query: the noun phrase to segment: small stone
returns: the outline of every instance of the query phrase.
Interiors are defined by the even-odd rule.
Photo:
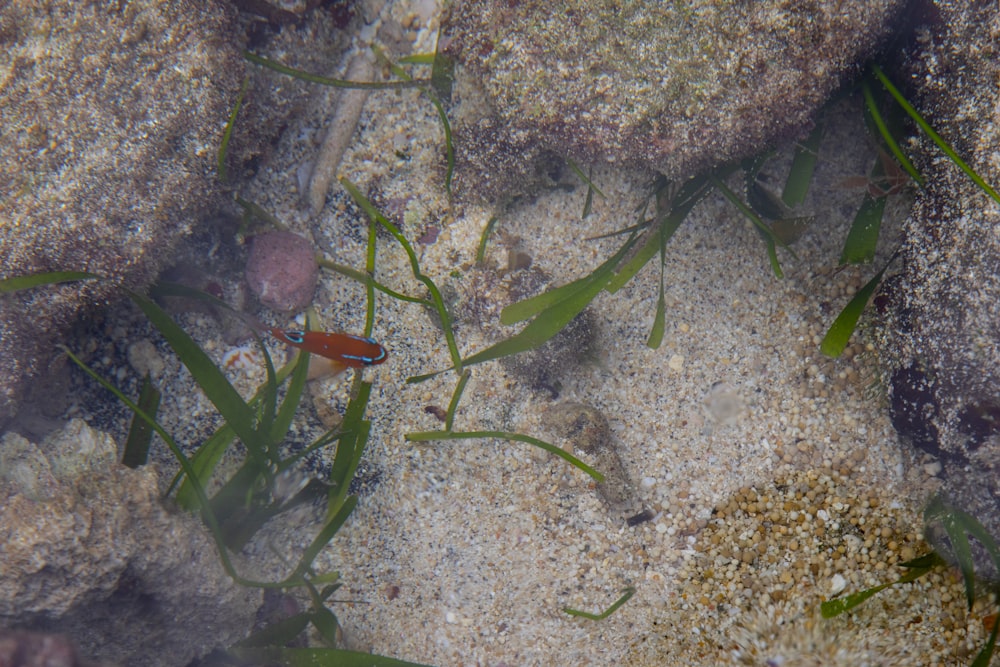
[[[310,242],[301,236],[288,232],[270,232],[254,237],[245,272],[246,281],[250,289],[263,305],[278,312],[291,313],[301,311],[312,302],[319,275],[319,268],[315,258],[315,251]]]
[[[845,578],[841,574],[837,573],[831,578],[830,587],[830,595],[837,595],[843,591],[846,588],[847,582]]]
[[[165,364],[155,345],[148,339],[142,339],[129,346],[127,353],[129,363],[138,374],[144,376],[148,374],[151,378],[156,379],[160,377],[164,370]]]

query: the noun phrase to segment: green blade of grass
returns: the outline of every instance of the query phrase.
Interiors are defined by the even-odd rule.
[[[275,417],[278,381],[270,354],[257,332],[258,325],[250,325],[250,331],[265,361],[266,381],[255,397],[255,404],[261,406],[255,412],[255,430],[269,435]],[[246,315],[238,311],[222,300],[199,289],[167,281],[160,281],[151,288],[150,295],[158,298],[167,297],[179,297],[203,301],[215,307],[230,313],[246,323],[248,319]],[[277,462],[280,458],[277,448],[281,441],[267,436],[260,441],[269,443],[262,453],[273,462]],[[219,370],[215,368],[208,370]]]
[[[417,257],[410,243],[395,225],[383,216],[352,182],[342,177],[340,181],[352,198],[372,220],[387,230],[403,248],[409,259],[414,277],[425,285],[430,293],[432,302],[439,317],[455,370],[460,373],[462,368],[462,359],[455,340],[451,317],[447,310],[440,292],[435,283],[421,271]]]
[[[317,255],[317,261],[321,268],[343,275],[356,281],[367,287],[370,286],[394,299],[434,308],[434,304],[429,300],[400,293],[382,284],[366,273],[321,257]]]
[[[585,185],[587,185],[589,191],[597,194],[600,198],[605,199],[606,195],[594,184],[590,176],[584,173],[577,163],[574,161],[568,158],[567,163],[570,168]]]
[[[153,433],[152,426],[134,414],[125,444],[121,463],[131,468],[137,468],[146,464]],[[144,378],[137,404],[143,411],[155,420],[161,396],[159,392],[152,383],[148,372]]]
[[[608,285],[607,291],[613,294],[626,285],[673,235],[693,208],[709,191],[711,186],[707,177],[699,176],[688,180],[671,199],[668,205],[660,207],[652,224],[654,229],[647,233],[644,241],[633,257],[620,266]],[[664,183],[661,190],[669,187],[669,183]]]
[[[467,383],[471,376],[471,372],[467,368],[462,374],[457,384],[447,410],[445,421],[445,430],[451,432],[456,411]]]
[[[855,216],[845,241],[840,260],[840,264],[858,264],[871,262],[875,256],[880,229],[887,197],[873,197],[866,192],[862,203]]]
[[[378,241],[378,227],[374,224],[368,224],[368,237],[366,245],[366,257],[365,270],[368,275],[374,276],[376,269]],[[374,327],[375,317],[375,292],[374,285],[370,284],[366,286],[366,311],[364,332],[363,335],[371,338]]]
[[[242,106],[249,83],[249,77],[245,77],[242,83],[236,102],[225,127],[219,149],[217,160],[217,177],[221,183],[227,181],[227,173],[226,160],[229,145],[236,118]]]
[[[293,362],[295,366],[285,396],[271,426],[270,435],[272,442],[279,443],[285,438],[290,428],[301,401],[308,375],[310,354],[303,350],[299,350]]]
[[[265,435],[260,441],[265,444],[265,455],[272,463],[276,463],[280,458],[279,448],[281,440],[276,440],[272,437],[273,425],[277,409],[278,384],[276,374],[270,354],[256,331],[251,331],[258,347],[261,351],[265,362],[266,379],[263,387],[261,407],[258,411],[258,417],[254,430]]]
[[[372,654],[332,648],[235,648],[228,651],[235,656],[252,664],[275,665],[282,667],[429,667],[424,665]]]
[[[305,447],[283,459],[278,466],[278,473],[294,467],[301,460],[315,451],[332,444],[334,441],[339,442],[342,438],[351,435],[341,431],[339,425],[331,429],[326,431]]]
[[[714,173],[710,178],[714,186],[746,217],[753,223],[766,242],[779,246],[791,254],[793,258],[797,259],[796,255],[786,243],[774,234],[770,227],[733,192]],[[777,263],[776,253],[768,252],[776,277],[781,277],[781,270]]]
[[[777,279],[783,279],[783,273],[777,256],[776,247],[774,241],[769,238],[765,239],[766,249],[772,271]]]
[[[654,322],[647,340],[647,346],[653,349],[658,349],[661,344],[665,331],[665,288],[666,238],[661,229],[660,238],[660,278],[657,305],[654,317]]]
[[[327,516],[331,516],[337,512],[344,501],[366,444],[370,427],[370,423],[364,417],[370,395],[372,383],[356,379],[353,396],[347,407],[341,427],[344,435],[339,442],[328,479],[332,487],[328,501]]]
[[[834,358],[839,357],[846,347],[867,304],[892,260],[888,263],[867,283],[859,290],[844,308],[831,325],[820,344],[820,349],[823,354]]]
[[[325,607],[322,606],[311,613],[310,618],[311,623],[325,644],[332,648],[336,647],[339,622],[334,613]]]
[[[569,304],[574,297],[584,294],[591,295],[582,306],[565,319],[567,323],[580,312],[607,283],[615,267],[634,242],[634,238],[630,238],[622,248],[588,275],[561,286],[505,307],[501,312],[500,322],[508,326],[533,317],[538,321],[552,316],[553,309],[558,314],[563,304]],[[566,316],[561,314],[560,320]]]
[[[158,306],[151,300],[135,292],[129,291],[129,295],[150,321],[161,333],[208,398],[246,446],[251,457],[257,458],[262,465],[270,444],[264,432],[257,430],[255,411],[246,403],[221,371],[195,341]]]
[[[975,595],[975,562],[968,536],[974,537],[986,550],[996,571],[1000,572],[1000,550],[994,538],[975,517],[964,511],[945,503],[941,496],[935,496],[928,505],[924,513],[925,526],[938,522],[944,530],[950,542],[956,560],[963,575],[968,605],[971,610]]]
[[[952,148],[927,122],[905,98],[877,65],[872,65],[872,71],[896,101],[937,146],[943,152],[958,166],[966,173],[973,182],[998,203],[1000,203],[1000,195],[977,174],[969,165],[964,162]]]
[[[446,158],[445,190],[450,202],[452,195],[452,183],[454,174],[455,160],[453,141],[451,128],[444,105],[432,89],[428,87],[424,89],[436,111],[442,125],[442,129],[444,134]]]
[[[347,520],[357,504],[357,496],[350,495],[345,498],[335,513],[329,517],[324,526],[302,554],[299,563],[291,576],[285,581],[290,582],[297,581],[310,570],[313,562],[318,555],[328,544]]]
[[[450,125],[444,105],[436,91],[436,84],[443,83],[440,79],[441,73],[436,66],[444,60],[450,60],[443,56],[439,58],[436,53],[433,61],[436,67],[432,69],[432,78],[429,85],[420,86],[422,91],[427,95],[435,109],[441,122],[445,139],[446,159],[445,190],[450,202],[452,195],[451,188],[454,169],[454,152]],[[411,81],[412,77],[389,58],[381,49],[373,44],[372,48],[378,60],[386,64],[396,76],[405,81]],[[435,82],[434,78],[436,70],[440,80]],[[450,82],[446,87],[450,96]]]
[[[534,349],[540,346],[557,334],[589,305],[598,294],[604,289],[611,277],[610,268],[598,274],[593,274],[581,288],[570,294],[562,301],[548,308],[537,316],[518,333],[462,360],[463,366],[474,365]]]
[[[687,211],[674,211],[657,223],[655,228],[650,230],[642,240],[642,244],[632,257],[620,266],[609,282],[606,288],[609,293],[613,294],[623,287],[656,255],[659,250],[672,236],[686,217]]]
[[[567,159],[567,163],[570,168],[587,186],[587,191],[583,211],[581,215],[581,219],[586,219],[590,214],[592,210],[593,198],[595,194],[604,199],[605,197],[604,193],[594,185],[591,178],[592,174],[592,168],[590,168],[590,174],[585,175],[580,167],[572,159]]]
[[[416,88],[427,85],[428,81],[410,79],[408,80],[383,82],[369,82],[353,81],[331,78],[313,74],[284,65],[275,61],[255,54],[249,51],[244,51],[243,55],[250,62],[283,74],[305,81],[338,88],[378,90],[391,89]]]
[[[431,66],[434,64],[435,54],[421,53],[419,54],[413,54],[400,57],[397,62],[400,64],[409,64]]]
[[[630,586],[623,589],[621,596],[604,611],[596,614],[570,608],[563,608],[562,611],[570,615],[585,618],[596,621],[605,619],[623,605],[635,594],[636,590],[634,587]]]
[[[409,432],[405,437],[407,441],[416,442],[474,439],[498,439],[522,442],[538,447],[565,460],[590,476],[599,483],[604,481],[604,475],[582,461],[560,448],[534,437],[516,433],[497,431],[479,431],[465,432],[443,431]]]
[[[823,618],[832,618],[855,608],[874,595],[883,590],[892,586],[911,582],[923,576],[932,570],[942,565],[945,562],[934,554],[927,554],[932,558],[924,559],[918,559],[924,561],[919,565],[915,565],[895,581],[879,585],[844,597],[821,602],[821,614]]]
[[[195,483],[205,487],[226,450],[236,437],[235,431],[225,424],[205,441],[191,457],[191,465],[192,471],[195,476],[194,481],[187,475],[179,474],[175,481],[184,478],[176,494],[176,503],[182,508],[189,511],[195,510],[199,507],[197,495],[195,491]]]
[[[594,190],[589,188],[588,189],[585,200],[584,207],[581,216],[581,220],[585,219],[589,216],[592,211],[592,207]]]
[[[454,82],[454,60],[438,50],[431,54],[424,53],[400,57],[397,61],[402,64],[428,65],[432,66],[431,79],[431,84],[435,92],[446,102],[450,101]]]
[[[223,424],[215,433],[205,441],[191,457],[191,466],[197,475],[197,479],[203,487],[207,484],[214,470],[228,447],[236,437],[235,431],[227,424]],[[179,474],[168,490],[167,495],[180,479],[185,478],[176,495],[176,502],[183,508],[189,510],[197,509],[198,505],[191,482],[184,475]],[[298,356],[277,371],[277,380],[281,384],[297,367]],[[249,402],[250,406],[255,406],[262,400],[263,388],[261,388]]]
[[[882,115],[867,80],[860,85],[865,102],[866,115],[888,148],[899,164],[916,183],[922,188],[925,184],[924,179],[903,151]]]
[[[813,177],[818,159],[820,145],[824,136],[825,126],[824,120],[820,118],[804,142],[796,146],[792,162],[781,197],[784,204],[790,208],[796,207],[804,201]]]
[[[18,276],[0,280],[0,293],[9,293],[49,285],[85,280],[102,279],[101,276],[87,272],[73,271],[56,271],[54,272],[45,272],[24,276]]]
[[[455,63],[454,59],[440,52],[439,48],[436,48],[433,58],[433,62],[431,74],[431,85],[441,100],[447,103],[451,101],[455,77],[454,75]],[[437,46],[440,47],[443,41],[439,40]]]
[[[481,265],[485,258],[485,254],[488,241],[499,218],[499,213],[495,213],[488,221],[481,236],[476,255],[476,263]]]
[[[280,231],[289,231],[288,226],[283,223],[267,210],[257,204],[238,195],[235,195],[234,200],[243,210],[243,216],[246,225],[251,220],[256,220]]]
[[[665,302],[663,281],[661,276],[661,281],[659,289],[659,295],[654,316],[654,323],[652,327],[646,345],[652,349],[658,349],[662,343],[665,331]]]

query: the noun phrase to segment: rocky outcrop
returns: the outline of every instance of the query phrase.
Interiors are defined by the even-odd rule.
[[[905,441],[940,468],[942,488],[954,503],[983,521],[995,537],[1000,537],[1000,378],[1000,205],[972,182],[927,136],[917,136],[916,162],[927,183],[905,225],[905,240],[900,252],[901,272],[886,282],[877,301],[884,319],[878,326],[878,344],[889,389],[893,422]],[[899,79],[917,83],[905,91],[925,118],[987,182],[1000,187],[1000,59],[1000,12],[995,4],[955,1],[927,3],[928,24],[920,31]]]
[[[850,72],[871,55],[904,2],[897,0],[723,2],[671,3],[658,0],[631,2],[565,0],[556,4],[534,0],[512,3],[501,0],[456,0],[443,24],[448,52],[454,54],[474,83],[465,87],[455,136],[458,164],[456,189],[492,199],[524,188],[548,153],[584,164],[599,162],[646,165],[671,177],[687,177],[702,170],[759,152],[779,138],[793,136],[811,125],[813,113]],[[480,89],[484,103],[477,111],[472,109],[475,89]]]
[[[145,287],[165,265],[177,240],[185,235],[219,191],[215,169],[222,132],[245,70],[234,21],[236,13],[228,2],[192,0],[117,2],[35,0],[0,4],[0,204],[0,278],[50,271],[88,271],[109,277],[110,281],[0,296],[0,423],[12,415],[29,379],[38,374],[57,334],[83,310],[108,301],[117,285]]]
[[[247,634],[261,599],[261,591],[238,586],[223,570],[214,543],[194,516],[173,514],[161,505],[157,474],[148,467],[134,470],[118,464],[117,448],[111,438],[74,419],[65,429],[37,446],[17,434],[6,434],[0,444],[0,626],[68,635],[81,654],[108,664],[163,666],[182,665],[216,647],[225,647]]]

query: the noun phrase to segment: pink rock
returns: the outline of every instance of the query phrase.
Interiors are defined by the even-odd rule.
[[[250,289],[263,305],[276,311],[287,313],[297,312],[307,307],[312,301],[319,274],[319,268],[315,258],[315,251],[311,243],[301,236],[288,232],[269,232],[254,237],[245,272],[246,281]]]

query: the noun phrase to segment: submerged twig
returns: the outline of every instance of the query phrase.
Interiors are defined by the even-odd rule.
[[[321,211],[332,183],[336,180],[337,172],[343,155],[353,136],[370,90],[364,89],[343,89],[338,97],[334,115],[329,125],[321,147],[313,166],[306,195],[306,199],[314,216]],[[354,81],[370,81],[374,75],[374,67],[369,55],[365,53],[359,53],[353,57],[343,78]]]

